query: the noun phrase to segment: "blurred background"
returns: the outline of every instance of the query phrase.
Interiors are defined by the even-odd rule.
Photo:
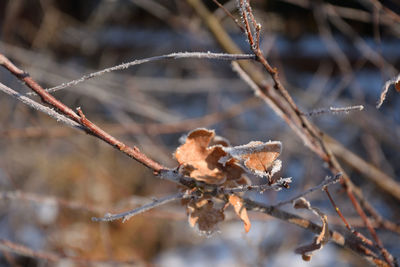
[[[132,218],[128,222],[94,223],[89,218],[111,212],[124,211],[177,191],[176,185],[156,178],[149,170],[99,140],[63,125],[4,94],[0,94],[0,237],[36,250],[54,253],[64,258],[56,263],[33,257],[21,256],[0,249],[0,266],[122,266],[154,264],[161,266],[295,266],[364,266],[365,262],[358,256],[333,244],[328,244],[307,263],[293,252],[296,247],[311,240],[314,234],[259,213],[249,213],[253,224],[249,234],[244,234],[242,223],[231,210],[219,231],[210,237],[201,236],[187,224],[186,210],[176,202]],[[365,109],[344,115],[326,114],[310,118],[314,123],[358,156],[399,182],[400,166],[400,96],[392,87],[381,109],[374,108],[384,83],[397,75],[400,64],[400,2],[396,0],[378,2],[374,0],[332,1],[284,0],[267,1],[253,0],[252,4],[256,18],[262,25],[261,47],[274,67],[278,68],[283,83],[304,113],[321,108],[364,105]],[[169,167],[178,165],[172,156],[182,135],[198,127],[214,128],[217,134],[226,137],[234,146],[254,141],[280,140],[283,144],[281,177],[294,177],[290,190],[249,195],[253,198],[271,204],[284,200],[320,183],[329,172],[319,158],[307,149],[291,129],[238,78],[228,62],[199,59],[179,59],[158,61],[107,74],[53,94],[71,108],[81,107],[88,118],[130,145],[137,145],[145,154]],[[2,0],[0,4],[0,51],[43,86],[49,88],[80,77],[85,74],[136,59],[184,51],[222,52],[200,19],[185,0],[92,0],[88,1],[24,0]],[[399,201],[366,179],[352,163],[344,160],[344,166],[371,204],[386,218],[396,223],[400,222]],[[230,18],[210,0],[203,0],[208,8],[217,16],[236,43],[246,52],[250,52],[245,36]],[[345,216],[356,229],[368,236],[358,215],[339,185],[334,185],[330,191]],[[331,229],[344,227],[324,194],[317,192],[308,196],[311,204],[327,214]],[[378,233],[387,249],[396,257],[400,257],[399,233],[378,228]],[[0,68],[0,81],[21,93],[27,93],[28,89],[14,77]],[[221,1],[237,18],[236,1]],[[288,211],[295,212],[318,223],[318,218],[286,207]],[[87,259],[84,264],[73,259]],[[254,183],[263,182],[251,177]]]

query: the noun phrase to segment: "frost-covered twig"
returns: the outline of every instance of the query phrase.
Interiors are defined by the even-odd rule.
[[[276,113],[285,120],[288,124],[302,140],[307,147],[308,147],[324,160],[328,165],[332,173],[343,173],[342,185],[346,188],[346,192],[357,211],[360,215],[376,243],[381,249],[382,254],[389,265],[392,265],[391,255],[385,254],[380,241],[370,221],[365,215],[364,208],[373,214],[378,214],[375,210],[369,203],[362,194],[361,190],[356,187],[338,162],[323,138],[323,132],[310,122],[306,116],[302,116],[301,112],[289,93],[281,82],[279,76],[278,70],[271,66],[261,50],[255,44],[253,33],[250,29],[251,22],[257,24],[253,18],[247,14],[252,11],[246,8],[248,1],[242,0],[238,0],[239,7],[246,30],[249,44],[253,52],[257,57],[257,61],[262,64],[264,68],[270,75],[273,81],[273,88],[265,83],[264,75],[257,70],[251,62],[248,64],[241,64],[240,66],[247,75],[261,91],[257,89],[257,95],[261,97],[265,102],[269,104]],[[199,0],[187,0],[208,25],[215,38],[226,51],[235,51],[235,53],[240,53],[240,49],[233,45],[233,41],[227,35],[221,25],[214,25],[218,23]],[[223,40],[220,36],[224,36]]]
[[[60,114],[53,109],[40,104],[33,100],[17,92],[12,89],[1,83],[0,84],[0,91],[1,91],[17,99],[18,100],[34,109],[42,112],[57,120],[59,122],[61,122],[71,127],[76,128],[81,130],[85,130],[85,128],[81,125],[74,121],[61,114]]]
[[[272,190],[279,191],[283,188],[288,188],[290,183],[292,182],[292,178],[290,177],[288,178],[281,178],[279,179],[274,183],[270,185],[269,184],[255,185],[244,185],[232,188],[219,188],[218,193],[229,194],[245,192],[250,191],[264,192],[266,190]]]
[[[27,85],[31,89],[41,97],[42,101],[59,111],[63,115],[74,121],[81,126],[80,129],[84,129],[88,133],[102,140],[125,154],[151,169],[157,173],[161,170],[167,168],[159,163],[151,159],[144,154],[136,147],[131,147],[114,137],[86,118],[81,109],[79,107],[76,112],[43,89],[30,75],[17,67],[6,57],[2,54],[0,54],[0,64],[12,74]],[[14,94],[15,97],[18,96]]]
[[[154,199],[152,202],[142,206],[129,211],[117,214],[112,214],[108,213],[103,217],[102,218],[92,217],[92,220],[97,222],[100,221],[112,221],[122,219],[123,221],[124,222],[131,218],[131,217],[139,214],[149,210],[155,208],[173,201],[181,199],[187,197],[188,195],[184,193],[179,193],[158,199]]]
[[[318,185],[303,192],[292,198],[288,200],[283,201],[276,204],[273,206],[278,207],[287,204],[292,203],[296,200],[317,190],[322,189],[325,187],[335,183],[338,182],[338,181],[342,175],[341,172],[333,177],[327,177]]]
[[[303,113],[303,115],[310,116],[308,117],[315,116],[326,114],[347,114],[352,111],[361,111],[365,108],[364,107],[363,105],[354,105],[356,106],[340,107],[329,107],[329,109],[324,108],[320,109],[312,110],[312,111],[307,113]]]
[[[235,18],[230,11],[225,8],[224,5],[223,5],[217,0],[213,0],[213,1],[227,16],[231,18],[236,25],[240,28],[242,32],[245,32],[245,28],[239,23],[238,19]]]
[[[181,59],[186,58],[201,59],[224,60],[234,61],[237,60],[255,59],[255,55],[249,54],[230,54],[222,53],[200,52],[179,52],[165,55],[157,56],[141,59],[135,60],[127,63],[123,63],[119,65],[88,74],[76,79],[51,88],[46,89],[47,92],[53,92],[72,86],[74,86],[80,83],[95,77],[97,77],[109,72],[126,69],[133,66],[138,65],[145,63],[157,61],[167,59]],[[27,93],[30,94],[35,94],[33,93]]]

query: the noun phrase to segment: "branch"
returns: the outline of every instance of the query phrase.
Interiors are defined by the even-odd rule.
[[[329,109],[324,109],[326,108],[313,110],[307,113],[303,113],[303,111],[301,114],[309,117],[314,116],[316,116],[326,114],[347,114],[352,111],[361,111],[365,108],[364,107],[363,105],[354,105],[356,106],[340,107],[329,107]]]
[[[398,201],[400,201],[400,184],[391,177],[376,167],[369,163],[364,160],[341,144],[336,140],[326,135],[324,139],[325,139],[332,151],[337,157],[345,162],[355,170],[363,174],[366,178],[372,182],[380,189],[387,193],[393,197]]]
[[[283,188],[289,188],[289,184],[293,181],[291,177],[287,178],[282,178],[278,179],[275,183],[271,184],[253,185],[242,185],[237,187],[231,188],[227,188],[219,187],[217,190],[218,194],[230,194],[246,192],[250,191],[263,192],[267,190],[272,190],[279,191]]]
[[[239,23],[238,19],[235,18],[230,11],[225,8],[218,0],[211,0],[220,8],[221,8],[226,15],[232,19],[232,20],[242,32],[245,32],[245,28]]]
[[[173,201],[184,198],[188,197],[188,195],[184,193],[179,193],[177,194],[172,195],[162,198],[158,199],[154,199],[152,202],[135,209],[125,212],[116,214],[112,214],[108,213],[103,217],[102,218],[92,217],[92,220],[97,222],[102,221],[112,221],[122,219],[122,223],[128,220],[133,216],[137,215],[149,210],[166,204]]]
[[[39,111],[44,113],[53,118],[57,121],[65,124],[70,127],[79,129],[80,130],[87,130],[83,126],[72,120],[63,115],[60,114],[53,109],[50,108],[40,104],[33,100],[17,92],[12,89],[1,83],[0,84],[0,91],[1,91],[13,97],[32,108]]]
[[[252,22],[253,25],[258,25],[252,15],[252,11],[248,5],[248,1],[238,0],[240,10],[246,29],[248,41],[253,52],[266,71],[270,74],[274,85],[274,90],[267,86],[263,76],[251,62],[247,64],[232,62],[240,66],[246,74],[253,82],[257,89],[257,95],[269,104],[278,115],[284,119],[300,138],[304,141],[305,145],[319,156],[323,160],[327,163],[332,173],[343,173],[341,183],[356,210],[360,215],[376,243],[389,266],[394,266],[393,258],[384,248],[371,223],[361,205],[376,214],[378,214],[363,196],[361,190],[354,185],[324,141],[323,136],[323,132],[310,122],[306,117],[302,115],[299,109],[284,86],[280,81],[277,69],[272,67],[264,56],[257,43],[258,35],[255,42],[250,26]],[[224,49],[228,52],[240,53],[241,51],[227,34],[217,19],[216,20],[200,0],[196,0],[186,0],[206,23],[215,38]],[[356,194],[360,201],[353,195]],[[258,32],[256,28],[256,36]],[[275,91],[279,92],[276,95]],[[263,88],[263,90],[258,89]]]
[[[316,152],[320,153],[321,158],[325,160],[329,165],[332,172],[341,172],[342,168],[322,138],[321,132],[317,131],[317,128],[308,121],[304,116],[300,116],[300,111],[288,92],[281,82],[276,68],[273,69],[263,54],[257,43],[254,43],[252,33],[249,27],[249,19],[255,25],[257,24],[253,15],[248,1],[243,0],[239,0],[239,5],[245,25],[247,30],[249,43],[253,52],[257,57],[257,60],[263,65],[265,69],[270,75],[274,83],[274,88],[279,91],[290,108],[296,115],[293,119],[295,119],[294,123],[301,129],[305,138],[309,139],[307,144],[311,144],[310,148]],[[354,195],[354,185],[347,175],[343,175],[341,182],[344,188],[346,188],[346,192],[354,207],[363,220],[376,244],[381,249],[379,250],[389,266],[394,266],[393,256],[384,248],[382,243],[360,203]],[[301,126],[297,124],[301,122]],[[367,45],[366,48],[370,48]]]
[[[337,231],[330,231],[330,241],[332,241],[338,245],[344,247],[346,247],[370,262],[379,266],[388,266],[386,262],[380,259],[375,247],[363,242],[363,240],[356,236],[351,234],[345,233],[341,233]],[[264,213],[281,220],[298,226],[304,229],[310,230],[312,232],[318,234],[322,232],[322,228],[316,224],[306,219],[294,214],[281,210],[275,206],[271,206],[248,199],[244,198],[246,208],[250,210]]]
[[[122,70],[129,68],[133,66],[138,65],[145,63],[157,61],[167,59],[180,59],[187,58],[202,59],[223,60],[227,60],[231,61],[238,60],[255,59],[255,55],[249,54],[228,54],[224,53],[198,52],[179,52],[177,53],[173,53],[166,55],[157,56],[136,60],[127,63],[123,63],[119,65],[88,74],[85,75],[80,78],[71,81],[66,83],[62,83],[61,85],[46,89],[47,92],[54,92],[68,87],[73,86],[85,81],[102,75],[113,71]]]
[[[26,73],[17,67],[3,55],[0,53],[0,64],[29,87],[41,97],[42,101],[57,109],[61,114],[67,116],[78,124],[88,133],[104,141],[120,151],[151,169],[157,173],[167,168],[149,158],[136,147],[130,147],[112,136],[90,121],[85,117],[81,109],[78,109],[78,114],[47,92]],[[27,99],[18,98],[22,101]]]
[[[317,190],[322,189],[332,184],[337,183],[342,175],[341,173],[340,173],[333,177],[327,177],[318,185],[314,187],[307,190],[308,191],[303,192],[292,198],[285,201],[280,202],[272,206],[279,207],[281,207],[280,206],[292,203],[296,200]]]
[[[194,129],[202,127],[206,127],[234,117],[246,111],[259,107],[262,103],[257,97],[251,97],[241,102],[234,104],[227,109],[204,115],[204,116],[185,119],[176,122],[162,123],[129,123],[121,125],[113,123],[103,124],[103,128],[108,132],[115,134],[127,133],[136,134],[141,134],[145,133],[151,135],[155,135],[171,133],[188,132]],[[62,137],[70,134],[73,132],[60,131],[59,127],[46,128],[42,127],[26,127],[24,128],[12,129],[0,131],[0,138],[36,138],[44,136],[49,137]]]

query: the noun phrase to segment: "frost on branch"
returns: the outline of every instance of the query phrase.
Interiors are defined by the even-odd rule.
[[[265,143],[258,141],[253,141],[246,145],[231,147],[226,139],[215,135],[214,130],[202,129],[196,129],[189,133],[182,141],[183,144],[176,149],[174,156],[180,164],[179,172],[184,175],[207,184],[228,188],[232,188],[242,185],[249,185],[250,183],[246,175],[246,171],[262,177],[268,177],[268,182],[271,183],[270,179],[281,167],[281,161],[277,160],[281,150],[281,143],[269,141]],[[250,231],[251,224],[249,219],[241,197],[235,194],[230,194],[221,198],[225,201],[225,205],[219,209],[215,208],[216,202],[212,198],[203,196],[183,202],[187,207],[187,211],[189,218],[189,222],[192,227],[197,226],[200,232],[208,234],[212,233],[215,229],[217,224],[224,219],[224,210],[229,204],[233,206],[235,212],[244,223],[244,227],[246,232]]]

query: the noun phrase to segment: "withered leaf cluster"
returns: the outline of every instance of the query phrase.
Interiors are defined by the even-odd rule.
[[[247,185],[251,182],[245,174],[249,172],[264,177],[270,177],[281,168],[281,163],[277,158],[281,151],[281,142],[267,142],[253,141],[246,145],[231,147],[228,141],[216,135],[213,130],[203,129],[196,129],[188,134],[183,144],[177,148],[174,155],[180,165],[179,170],[184,175],[207,184],[230,188],[242,185]],[[204,196],[194,199],[183,201],[187,208],[189,222],[192,227],[197,226],[201,233],[212,233],[219,222],[224,220],[224,211],[227,206],[232,205],[236,213],[244,223],[244,227],[246,232],[250,231],[251,224],[242,198],[238,195],[234,194],[220,197],[226,203],[217,209],[216,200],[209,196]]]

